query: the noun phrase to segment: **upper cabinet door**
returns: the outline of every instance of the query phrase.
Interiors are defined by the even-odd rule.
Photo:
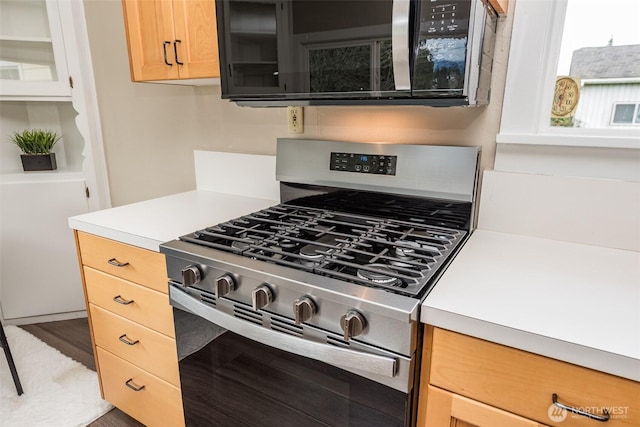
[[[215,9],[215,2],[211,0],[173,0],[175,39],[174,51],[176,62],[182,63],[179,67],[179,74],[181,79],[220,77],[217,32]]]
[[[219,77],[219,64],[214,0],[123,0],[123,6],[129,50],[131,72],[133,81],[171,80]]]
[[[4,100],[16,97],[71,97],[71,90],[65,55],[63,34],[57,2],[53,0],[1,0],[0,6],[0,95]]]
[[[172,2],[157,0],[123,0],[123,7],[129,51],[131,73],[133,81],[179,79],[179,67],[175,59],[174,45],[173,14]]]

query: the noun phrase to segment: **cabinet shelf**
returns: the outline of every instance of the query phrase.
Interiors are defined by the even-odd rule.
[[[27,43],[46,43],[51,44],[53,40],[49,37],[39,37],[17,36],[6,36],[0,35],[0,43],[22,42]]]
[[[3,184],[12,184],[32,182],[58,182],[78,180],[84,180],[84,174],[82,171],[66,170],[58,170],[54,171],[24,172],[15,171],[17,172],[3,172],[0,174],[0,178]]]

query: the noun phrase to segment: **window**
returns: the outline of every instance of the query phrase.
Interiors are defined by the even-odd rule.
[[[574,36],[581,44],[607,46],[613,37],[611,44],[615,47],[619,43],[639,44],[636,18],[640,12],[640,3],[635,0],[519,0],[515,3],[513,28],[500,132],[497,138],[498,144],[516,144],[640,149],[640,129],[635,126],[612,125],[615,120],[614,105],[639,104],[640,100],[636,95],[612,98],[606,102],[594,102],[595,106],[603,110],[597,114],[598,120],[579,114],[580,107],[586,105],[587,91],[601,86],[608,90],[623,84],[640,88],[640,75],[630,76],[621,82],[618,77],[594,78],[591,74],[580,79],[580,98],[573,122],[568,126],[565,120],[560,120],[561,126],[551,126],[550,111],[554,101],[554,90],[557,78],[571,73],[571,56],[564,53],[565,47]],[[593,19],[584,15],[576,21],[569,15],[572,11],[585,12],[587,5],[598,4],[600,8]],[[587,36],[602,29],[607,33],[604,40],[593,42]],[[612,15],[617,21],[612,31],[608,29],[606,15]],[[622,30],[633,34],[637,38],[627,41],[619,35]],[[573,21],[585,28],[582,33],[571,27]],[[630,24],[622,20],[628,16],[636,19]],[[574,45],[568,48],[571,53],[582,46]],[[637,121],[637,109],[632,118]]]
[[[617,100],[631,103],[640,102],[640,70],[637,65],[640,58],[640,33],[637,29],[640,12],[640,3],[627,0],[568,0],[557,71],[556,93],[565,94],[564,98],[554,97],[552,107],[551,126],[560,126],[590,128],[607,128],[615,124],[632,123],[632,120],[627,122],[611,121],[611,110]],[[568,76],[579,84],[574,91],[559,90],[559,85],[567,79],[563,76]],[[560,118],[552,112],[558,109],[560,103],[567,104],[568,114]],[[567,96],[575,94],[574,102]]]
[[[616,125],[640,125],[640,104],[619,103],[614,105],[613,113],[612,117],[611,124]]]

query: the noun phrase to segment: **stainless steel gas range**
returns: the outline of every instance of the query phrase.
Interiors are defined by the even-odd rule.
[[[475,147],[368,144],[309,140],[278,139],[276,176],[281,186],[281,204],[186,235],[160,246],[167,259],[171,303],[174,310],[185,416],[188,425],[246,426],[408,426],[414,423],[421,337],[419,305],[472,231],[480,149]]]

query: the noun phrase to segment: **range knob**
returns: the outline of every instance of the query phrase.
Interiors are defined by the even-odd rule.
[[[217,299],[228,294],[232,292],[235,288],[235,283],[233,279],[230,275],[226,275],[221,276],[216,279],[215,283],[214,292]]]
[[[259,286],[252,291],[252,306],[254,311],[257,311],[266,307],[273,301],[274,297],[272,290],[268,286],[263,284]]]
[[[200,282],[202,276],[199,268],[195,265],[191,265],[186,267],[181,270],[182,278],[182,286],[187,287],[192,286]]]
[[[294,301],[293,305],[293,309],[295,320],[296,325],[300,325],[302,323],[310,320],[316,312],[316,305],[313,300],[309,297],[305,296]]]
[[[346,312],[347,313],[341,317],[340,321],[341,327],[344,332],[344,340],[347,341],[351,338],[355,337],[361,334],[366,327],[367,323],[365,317],[361,313],[353,309]]]

